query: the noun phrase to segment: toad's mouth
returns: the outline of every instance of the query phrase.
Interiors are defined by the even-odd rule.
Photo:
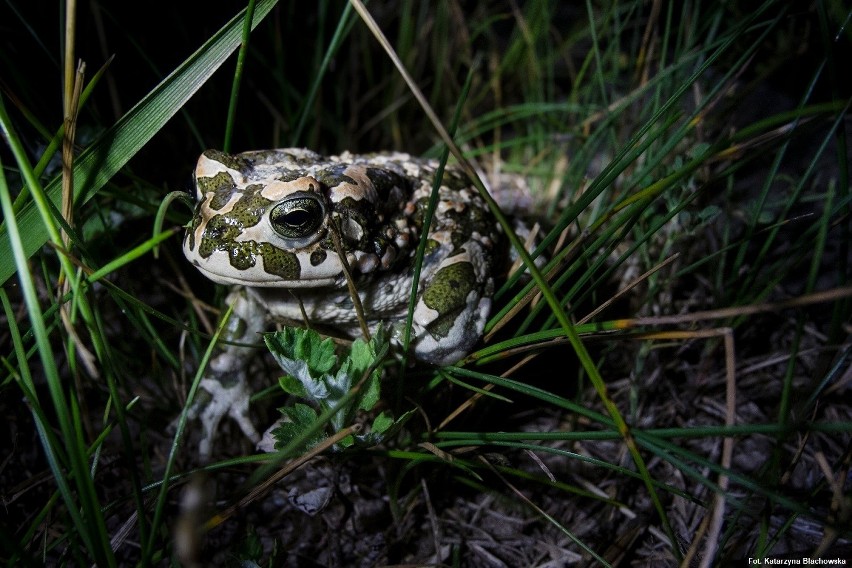
[[[242,265],[236,266],[226,251],[215,251],[206,258],[193,254],[186,254],[192,263],[201,273],[214,282],[225,285],[238,285],[263,288],[317,288],[340,285],[341,271],[334,268],[333,262],[326,265],[324,270],[317,270],[317,267],[310,267],[310,270],[302,270],[301,258],[285,266],[278,262],[266,258],[260,255],[253,256],[249,261],[243,261]]]
[[[318,288],[338,285],[339,278],[328,277],[324,278],[315,278],[285,279],[279,276],[263,272],[250,271],[251,274],[244,274],[249,271],[235,272],[221,272],[196,261],[192,263],[204,276],[219,284],[228,285],[240,285],[249,287],[268,288]]]

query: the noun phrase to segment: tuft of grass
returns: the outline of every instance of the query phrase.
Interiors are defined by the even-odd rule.
[[[80,6],[62,58],[51,52],[66,13],[40,13],[21,3],[5,3],[0,21],[14,22],[0,50],[0,208],[0,297],[4,310],[0,402],[10,425],[0,472],[9,520],[0,531],[5,563],[112,565],[243,560],[274,566],[284,550],[302,550],[318,563],[373,558],[360,547],[378,534],[386,544],[372,562],[531,565],[567,559],[583,564],[727,565],[745,557],[836,555],[851,539],[844,496],[852,418],[849,413],[850,232],[848,35],[842,3],[767,1],[759,3],[568,2],[448,3],[281,2],[256,0],[244,11],[195,13],[164,3],[114,13],[105,5]],[[521,262],[500,282],[484,342],[458,365],[439,369],[385,362],[386,396],[369,406],[408,420],[375,446],[337,444],[376,415],[311,410],[297,437],[278,454],[254,455],[225,425],[215,462],[198,464],[189,411],[201,369],[215,344],[223,291],[202,280],[181,257],[176,237],[187,215],[170,210],[166,229],[150,237],[159,202],[168,191],[188,189],[191,165],[204,147],[251,149],[303,145],[322,152],[400,150],[465,163],[498,198],[494,208]],[[80,93],[76,122],[71,215],[60,215],[63,82],[72,50],[95,72]],[[285,500],[323,486],[327,476],[350,508],[354,527],[334,525],[335,505],[309,518]],[[277,388],[280,373],[268,360],[256,362],[258,425],[272,406],[295,408]],[[219,489],[194,508],[177,496],[193,494],[200,471]],[[526,246],[514,233],[513,215],[540,224],[538,239]],[[304,452],[305,442],[318,431],[330,433],[329,443]],[[525,529],[501,533],[485,517]],[[32,67],[21,65],[22,49],[38,58]],[[334,546],[311,539],[332,530]],[[371,506],[382,511],[379,519],[360,517]],[[263,507],[282,502],[274,516]]]

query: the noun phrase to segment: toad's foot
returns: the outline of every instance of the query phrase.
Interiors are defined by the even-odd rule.
[[[212,452],[219,424],[224,416],[228,415],[237,423],[246,437],[256,444],[261,438],[249,415],[249,403],[251,394],[244,380],[233,381],[226,385],[216,379],[206,378],[201,381],[200,386],[203,390],[199,399],[190,411],[189,417],[193,419],[198,418],[202,427],[202,433],[198,447],[199,457],[203,460],[208,460]]]

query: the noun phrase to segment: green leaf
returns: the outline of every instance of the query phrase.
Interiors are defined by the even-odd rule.
[[[334,367],[337,361],[334,344],[331,338],[322,339],[320,335],[315,331],[296,328],[297,329],[290,328],[296,336],[295,349],[292,357],[305,361],[313,374],[320,375],[330,372]]]
[[[330,424],[334,431],[344,428],[356,409],[368,411],[375,407],[380,397],[381,371],[378,367],[379,359],[387,353],[387,338],[380,328],[368,343],[359,338],[353,342],[349,352],[339,365],[333,342],[329,339],[323,340],[316,331],[288,327],[280,331],[263,335],[272,355],[288,375],[278,380],[281,388],[289,394],[304,398],[313,403],[323,412],[339,408],[331,417]],[[350,437],[340,441],[338,447],[350,447],[355,441],[375,444],[382,438],[369,435],[365,438]],[[284,432],[289,442],[294,434],[303,431],[288,425]],[[366,373],[370,373],[356,394],[351,390],[363,379]],[[384,421],[393,419],[386,417],[377,422],[382,429],[389,427]],[[295,417],[291,417],[293,423],[298,423]],[[281,411],[289,416],[287,409]]]
[[[299,328],[287,327],[280,331],[264,334],[264,340],[270,351],[285,371],[299,378],[298,373],[304,373],[314,379],[332,370],[337,362],[337,358],[333,341],[329,338],[323,339],[316,331]]]
[[[316,412],[312,407],[301,403],[297,403],[291,407],[279,408],[286,420],[277,428],[272,432],[276,440],[275,445],[276,449],[281,449],[287,446],[290,442],[310,429],[317,420],[318,416]],[[319,433],[309,438],[305,443],[304,449],[312,447],[323,440],[325,436]]]
[[[404,414],[398,419],[394,420],[391,414],[386,412],[382,412],[375,417],[369,432],[356,436],[356,442],[362,446],[373,446],[380,443],[384,440],[398,432],[401,428],[417,411],[413,409]]]
[[[356,439],[353,435],[350,434],[339,441],[335,446],[339,449],[343,449],[351,447],[355,443]]]
[[[327,385],[329,389],[329,401],[332,406],[338,401],[342,399],[351,388],[356,380],[356,376],[353,370],[352,360],[348,358],[343,361],[340,367],[334,375],[329,375]]]
[[[374,368],[359,394],[358,409],[369,411],[375,406],[380,397],[381,372],[376,366],[387,350],[387,340],[383,328],[379,327],[376,332],[368,343],[359,338],[353,342],[349,358],[352,364],[350,371],[350,384],[355,385],[369,369]]]
[[[280,331],[264,335],[264,340],[273,356],[281,367],[292,378],[281,386],[288,392],[297,389],[292,380],[299,382],[304,392],[300,395],[317,402],[330,398],[329,387],[332,381],[327,372],[333,368],[337,360],[332,339],[323,339],[316,331],[289,327]]]
[[[370,411],[377,403],[380,397],[381,376],[380,371],[377,369],[370,374],[370,376],[365,383],[360,394],[358,406],[360,410]]]
[[[394,423],[393,417],[388,413],[383,411],[376,416],[371,426],[371,432],[375,434],[382,434],[388,430]]]
[[[301,381],[290,375],[286,375],[279,378],[279,386],[287,393],[291,395],[304,398],[308,396],[308,394]]]
[[[105,132],[74,161],[74,196],[77,203],[87,201],[101,188],[142,148],[213,74],[240,44],[244,17],[241,11],[110,128]],[[18,225],[27,229],[21,236],[24,252],[28,258],[48,240],[48,230],[39,218],[39,213],[33,202],[29,200],[17,215]],[[0,284],[4,283],[17,271],[5,222],[0,229]],[[252,30],[269,14],[278,0],[258,0],[252,23]],[[59,174],[45,188],[48,197],[57,210],[60,201],[62,180]]]
[[[353,341],[350,352],[349,359],[352,363],[352,372],[356,374],[362,373],[368,369],[374,363],[376,358],[372,339],[369,344],[359,338]]]

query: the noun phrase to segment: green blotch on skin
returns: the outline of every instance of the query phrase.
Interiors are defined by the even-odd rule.
[[[260,192],[264,187],[260,185],[251,185],[246,188],[244,195],[235,204],[232,210],[228,213],[228,217],[232,219],[238,225],[243,228],[255,226],[259,223],[263,215],[271,205],[274,202],[263,197]]]
[[[256,264],[255,256],[255,251],[256,247],[254,242],[232,242],[228,249],[230,265],[239,270],[246,270],[252,267]]]
[[[219,150],[210,149],[203,152],[203,155],[207,158],[222,164],[231,169],[239,171],[243,171],[247,169],[248,163],[245,158],[240,158],[240,157],[228,154]]]
[[[457,320],[458,316],[462,313],[463,309],[458,309],[439,317],[427,326],[429,332],[433,337],[440,338],[445,338],[449,336],[453,326]]]
[[[261,185],[253,185],[248,188],[229,213],[225,215],[219,214],[214,216],[209,219],[203,231],[198,253],[202,258],[206,258],[218,250],[227,251],[230,257],[231,266],[243,270],[255,265],[256,244],[242,241],[238,242],[237,238],[243,233],[245,228],[257,225],[272,201],[260,196]],[[197,216],[193,222],[193,230],[199,217]]]
[[[234,181],[228,173],[224,172],[220,172],[212,177],[203,177],[196,180],[197,187],[202,195],[205,195],[209,192],[215,192],[209,202],[211,209],[218,210],[226,205],[235,187]]]
[[[266,272],[280,277],[286,280],[297,280],[300,276],[300,265],[297,256],[290,252],[267,243],[261,243],[257,245],[257,249],[263,260],[263,267]]]
[[[194,250],[196,246],[195,237],[196,231],[198,227],[202,221],[201,217],[199,213],[200,205],[197,205],[191,223],[186,233],[186,238],[188,242],[188,246],[189,250]]]
[[[228,219],[220,215],[211,218],[204,229],[198,251],[199,256],[206,258],[213,254],[216,250],[228,250],[232,244],[241,232],[238,228],[229,223]]]
[[[474,290],[476,277],[471,262],[458,262],[438,270],[429,286],[424,292],[422,299],[427,306],[442,315],[462,309],[466,306],[468,294]]]
[[[304,171],[300,170],[286,170],[279,176],[276,179],[283,182],[291,182],[305,177]]]
[[[372,183],[380,200],[386,201],[394,188],[405,188],[409,194],[411,190],[411,183],[406,184],[406,179],[395,172],[386,169],[373,167],[367,167],[365,173]]]
[[[433,239],[428,239],[425,250],[424,256],[428,255],[440,247],[440,243]]]
[[[438,312],[438,317],[428,325],[428,331],[434,338],[445,339],[449,337],[461,314],[468,309],[468,298],[471,292],[475,292],[478,288],[475,271],[471,262],[463,261],[441,268],[436,274],[428,288],[424,292],[422,299],[426,306]],[[456,342],[459,338],[454,338],[450,341]]]
[[[359,186],[355,179],[345,174],[344,171],[350,166],[346,165],[335,165],[316,172],[315,176],[318,181],[330,188],[333,188],[343,183],[346,183],[355,186]]]

